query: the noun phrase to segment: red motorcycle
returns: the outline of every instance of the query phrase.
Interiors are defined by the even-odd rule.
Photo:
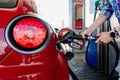
[[[53,29],[48,23],[37,16],[37,14],[36,5],[34,0],[0,0],[0,18],[1,16],[0,23],[1,23],[0,26],[0,80],[70,80],[70,74],[68,64],[66,56],[63,49],[60,44],[57,44],[58,39]]]

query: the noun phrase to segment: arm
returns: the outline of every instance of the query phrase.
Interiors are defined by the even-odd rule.
[[[99,15],[99,16],[90,26],[90,27],[81,33],[82,37],[85,38],[85,35],[91,35],[91,34],[95,29],[99,27],[99,25],[100,25],[108,18],[104,15],[103,14]]]
[[[100,16],[91,24],[87,30],[90,31],[90,34],[97,28],[105,21],[107,20],[107,17],[105,15],[101,14],[102,15],[98,15]]]
[[[103,22],[111,17],[113,13],[113,10],[111,5],[109,1],[108,0],[104,0],[104,7],[103,7],[101,12],[99,16],[95,21],[95,22],[92,23],[87,30],[86,30],[81,33],[83,38],[85,38],[85,35],[91,35],[91,33],[103,23]]]

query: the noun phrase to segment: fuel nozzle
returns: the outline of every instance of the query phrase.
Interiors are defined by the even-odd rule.
[[[58,43],[69,43],[73,41],[74,31],[73,33],[72,31],[67,33],[58,41],[56,42]]]

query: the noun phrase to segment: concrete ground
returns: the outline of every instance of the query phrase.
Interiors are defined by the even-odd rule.
[[[74,73],[75,73],[79,80],[107,80],[106,76],[103,75],[90,69],[88,65],[87,65],[85,61],[85,59],[84,55],[85,57],[84,53],[76,53],[73,59],[69,61],[69,63],[70,67]]]

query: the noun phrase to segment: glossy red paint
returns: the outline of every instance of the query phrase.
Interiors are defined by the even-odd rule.
[[[69,75],[68,64],[63,50],[58,50],[56,46],[56,40],[57,42],[56,36],[54,32],[50,26],[49,30],[50,28],[50,40],[46,48],[45,48],[39,52],[34,54],[25,54],[19,53],[8,47],[8,46],[5,40],[4,33],[6,27],[9,22],[14,18],[21,15],[32,15],[36,14],[37,10],[36,12],[34,0],[18,0],[16,7],[12,8],[0,8],[0,17],[2,17],[2,19],[0,19],[0,23],[3,23],[1,24],[0,25],[0,61],[0,80],[69,80]],[[11,34],[13,34],[12,32]]]

